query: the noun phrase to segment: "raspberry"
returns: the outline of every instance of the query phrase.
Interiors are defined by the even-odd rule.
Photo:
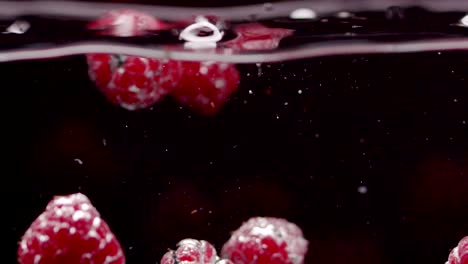
[[[125,10],[117,10],[111,11],[105,14],[100,18],[88,24],[88,29],[97,30],[101,30],[101,33],[105,35],[125,37],[138,36],[143,35],[152,30],[163,30],[173,27],[145,13],[133,10],[123,9]]]
[[[245,222],[239,229],[234,232],[229,240],[223,246],[221,256],[229,259],[238,264],[300,264],[304,262],[304,258],[307,252],[308,245],[308,241],[304,239],[301,229],[296,225],[284,219],[268,217],[254,217]]]
[[[89,77],[95,82],[97,86],[111,102],[129,110],[135,110],[149,107],[158,101],[171,90],[181,77],[181,69],[180,62],[168,60],[160,60],[144,58],[133,56],[102,54],[88,54],[87,59],[89,70]],[[146,14],[137,11],[127,10],[121,10],[117,11],[112,11],[96,21],[91,23],[89,27],[96,29],[100,28],[105,29],[104,33],[116,36],[137,36],[145,34],[146,30],[159,30],[169,28],[169,26],[158,20]]]
[[[204,62],[182,62],[183,72],[183,77],[177,87],[172,91],[175,98],[182,103],[187,105],[191,108],[207,115],[214,114],[222,107],[232,93],[238,88],[240,77],[239,72],[233,64],[206,61]]]
[[[231,260],[227,259],[222,259],[218,261],[217,260],[216,264],[234,264]]]
[[[47,206],[45,211],[33,222],[22,238],[18,251],[18,261],[22,264],[58,264],[65,263],[69,264],[88,263],[101,263],[118,264],[125,263],[125,258],[123,252],[119,243],[107,224],[101,219],[100,215],[96,209],[85,195],[79,193],[71,195],[55,197]]]
[[[179,263],[190,264],[232,264],[231,260],[221,260],[217,257],[215,248],[208,242],[203,240],[188,239],[184,239],[177,244],[177,249],[168,251],[162,258],[161,264],[175,264]]]
[[[268,50],[277,48],[280,40],[292,34],[294,30],[279,28],[270,28],[258,23],[251,23],[249,24],[244,24],[236,26],[234,29],[238,36],[234,39],[224,43],[224,45],[234,50]]]
[[[468,264],[468,236],[465,236],[458,244],[458,246],[453,249],[450,253],[448,260],[445,264]]]
[[[101,54],[89,54],[87,57],[89,68],[89,77],[93,80],[109,101],[129,110],[136,110],[146,108],[154,104],[160,100],[173,89],[182,76],[182,70],[180,62],[169,60],[157,60],[132,56]]]
[[[136,110],[146,108],[161,100],[164,96],[174,89],[173,95],[181,102],[204,114],[213,114],[217,112],[233,92],[237,89],[240,77],[238,72],[234,65],[225,63],[203,62],[178,62],[170,60],[160,60],[130,56],[102,54],[87,54],[90,78],[111,102],[129,110]],[[137,11],[125,10],[111,12],[89,25],[92,29],[103,29],[108,34],[116,36],[135,36],[144,34],[146,30],[156,30],[167,29],[172,27],[148,15]]]

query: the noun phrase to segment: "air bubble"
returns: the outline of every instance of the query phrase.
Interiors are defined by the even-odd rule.
[[[467,27],[468,27],[468,14],[464,16],[460,21],[461,25]]]
[[[368,192],[368,188],[365,186],[359,186],[357,190],[360,194],[366,194]]]
[[[300,8],[298,9],[297,9],[292,12],[291,11],[290,18],[293,19],[314,19],[318,16],[317,15],[313,10],[306,8]]]
[[[260,63],[256,63],[257,69],[257,76],[260,77],[261,77],[263,73],[262,72],[262,64]]]
[[[344,11],[337,13],[336,17],[337,16],[339,18],[346,19],[352,17],[352,14],[351,13],[346,11]]]

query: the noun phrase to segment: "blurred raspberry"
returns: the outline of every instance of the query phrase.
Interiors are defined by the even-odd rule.
[[[124,37],[138,36],[145,35],[149,31],[164,30],[172,28],[172,26],[140,11],[123,9],[125,10],[114,10],[107,13],[98,19],[88,24],[88,29],[96,30],[100,30],[100,33],[106,35]]]
[[[229,240],[223,245],[221,257],[232,260],[236,264],[302,264],[308,249],[308,241],[304,239],[301,229],[296,225],[284,219],[268,217],[256,217],[250,219],[234,232]]]
[[[217,260],[216,251],[214,247],[208,242],[203,240],[188,239],[184,239],[177,244],[177,248],[168,252],[162,257],[161,264],[174,264],[178,263],[191,264],[215,264]]]
[[[217,113],[223,106],[230,96],[238,87],[240,79],[240,75],[236,67],[232,64],[216,62],[182,62],[183,72],[183,77],[177,87],[173,92],[174,97],[180,102],[201,113],[208,115]]]

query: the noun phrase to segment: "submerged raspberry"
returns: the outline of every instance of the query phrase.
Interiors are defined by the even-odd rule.
[[[215,114],[221,108],[238,86],[240,75],[235,66],[231,64],[212,62],[180,62],[169,60],[159,60],[132,56],[101,54],[87,54],[90,78],[111,102],[129,110],[143,109],[153,105],[173,90],[173,95],[178,101],[203,114]],[[154,18],[138,11],[122,10],[111,12],[90,24],[90,28],[106,30],[107,34],[115,36],[136,36],[144,34],[146,30],[158,30],[170,28],[169,26]]]
[[[229,240],[223,245],[221,257],[230,259],[236,264],[302,264],[307,253],[308,241],[304,239],[302,232],[298,226],[284,219],[268,217],[256,217],[250,219],[234,232]]]
[[[181,63],[169,60],[158,60],[133,56],[102,54],[87,54],[87,60],[89,68],[88,72],[91,79],[111,102],[129,110],[135,110],[149,107],[157,102],[172,89],[173,89],[181,77],[182,68]],[[106,34],[114,36],[138,36],[143,35],[149,30],[160,30],[169,28],[168,25],[142,12],[130,10],[116,10],[108,13],[94,22],[90,23],[89,28],[96,29],[101,29]]]
[[[22,238],[18,250],[18,261],[22,264],[76,264],[80,263],[113,264],[121,264],[125,263],[125,258],[121,247],[117,239],[111,231],[109,227],[89,200],[85,195],[78,193],[73,195],[55,197],[47,206],[45,211],[33,222]]]
[[[226,259],[220,259],[216,254],[216,250],[209,242],[202,240],[189,239],[185,239],[178,242],[176,250],[170,250],[163,256],[161,260],[161,264],[175,264],[179,263],[188,264],[233,264],[232,260]]]
[[[182,62],[183,72],[183,77],[177,87],[173,92],[174,97],[180,102],[203,114],[215,114],[221,109],[230,96],[238,87],[240,78],[240,74],[234,65],[226,63],[214,62]]]
[[[184,239],[177,244],[177,248],[175,250],[171,250],[164,255],[161,261],[161,264],[173,264],[177,263],[192,264],[212,264],[216,263],[217,259],[216,252],[215,248],[208,242],[203,240],[188,239]]]
[[[153,105],[160,100],[173,89],[180,79],[182,75],[181,63],[169,60],[157,60],[132,56],[101,54],[92,54],[87,56],[90,77],[101,91],[111,102],[129,110],[134,110],[146,108]]]

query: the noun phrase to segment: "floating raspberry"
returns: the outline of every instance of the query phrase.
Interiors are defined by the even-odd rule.
[[[237,89],[240,77],[238,72],[234,65],[225,63],[203,62],[178,62],[170,60],[159,60],[130,56],[103,54],[91,54],[87,56],[90,78],[95,82],[97,86],[111,102],[129,110],[136,110],[149,107],[157,102],[174,89],[174,95],[179,101],[204,114],[213,114],[217,112],[233,92]],[[171,27],[145,14],[135,11],[124,10],[111,12],[91,24],[89,28],[98,29],[106,29],[109,34],[117,36],[134,36],[144,34],[146,30],[159,30]]]
[[[173,88],[181,77],[182,69],[179,62],[168,60],[158,60],[133,56],[116,55],[106,54],[88,54],[87,58],[89,69],[89,77],[95,82],[97,86],[111,102],[129,110],[135,110],[149,107],[157,102]],[[96,21],[90,24],[90,28],[97,29],[107,29],[103,31],[114,36],[137,36],[145,34],[147,30],[157,30],[168,29],[168,25],[146,14],[137,11],[127,10],[121,10],[117,11],[112,11]]]
[[[296,225],[284,219],[268,217],[256,217],[250,219],[234,232],[229,241],[224,244],[221,256],[231,260],[236,264],[302,264],[308,248],[308,241],[304,239],[301,229]]]
[[[101,264],[105,263],[112,264],[121,264],[125,263],[125,258],[119,242],[102,218],[96,209],[85,195],[78,193],[73,195],[55,197],[47,206],[45,211],[33,222],[22,238],[18,251],[18,260],[20,264],[64,264],[92,263]]]
[[[445,264],[468,264],[468,236],[466,236],[459,242],[458,246],[453,249],[450,253],[448,260]]]
[[[249,24],[245,24],[239,25],[234,28],[235,32],[239,35],[236,38],[225,43],[223,45],[233,49],[234,50],[269,50],[277,48],[281,39],[290,35],[294,32],[290,29],[276,28],[270,28],[258,23],[251,23]]]
[[[183,75],[176,89],[173,90],[173,94],[177,100],[202,113],[208,115],[217,113],[219,110],[229,98],[232,93],[238,88],[240,78],[240,74],[233,64],[214,62],[182,62],[183,71]]]
[[[95,82],[97,86],[111,102],[129,110],[136,110],[146,108],[153,105],[160,100],[173,89],[182,76],[182,70],[180,62],[169,60],[157,60],[132,56],[101,54],[91,54],[87,56],[89,71],[89,77]]]
[[[125,37],[138,36],[144,35],[149,31],[163,30],[172,28],[172,26],[161,21],[149,15],[139,11],[123,9],[125,10],[117,10],[111,11],[105,14],[100,18],[88,24],[88,29],[96,30],[100,30],[100,33],[105,35]]]
[[[161,264],[174,264],[178,263],[191,264],[215,264],[217,260],[216,250],[209,242],[202,240],[188,239],[184,239],[177,244],[177,250],[171,250],[162,257]]]

